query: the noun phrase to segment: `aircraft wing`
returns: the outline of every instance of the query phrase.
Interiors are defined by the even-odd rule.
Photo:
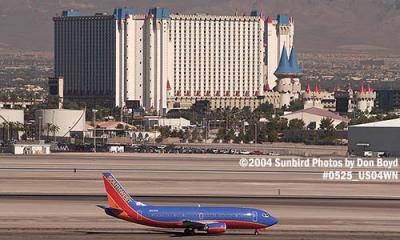
[[[182,225],[186,228],[203,229],[208,229],[206,228],[210,225],[216,224],[219,224],[219,222],[215,221],[208,221],[206,220],[202,221],[198,221],[186,220],[182,222]]]
[[[206,223],[204,223],[196,221],[195,221],[186,220],[182,222],[183,226],[183,227],[187,228],[200,229],[204,229],[206,227]]]
[[[186,228],[196,229],[204,231],[206,231],[209,233],[222,233],[226,231],[226,224],[222,222],[204,221],[183,221],[183,226]]]

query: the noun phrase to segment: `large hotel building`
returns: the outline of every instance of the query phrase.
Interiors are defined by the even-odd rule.
[[[292,17],[280,15],[275,19],[262,17],[259,11],[253,11],[247,16],[218,16],[202,14],[189,15],[173,14],[166,8],[154,8],[149,10],[147,14],[139,14],[130,8],[117,8],[112,15],[98,13],[93,16],[81,16],[78,11],[73,10],[63,11],[61,16],[54,17],[55,31],[55,77],[64,77],[64,98],[74,100],[100,103],[116,106],[123,106],[131,100],[136,100],[147,110],[152,110],[163,113],[172,108],[187,108],[199,100],[209,100],[213,108],[229,106],[241,108],[245,106],[256,107],[260,102],[267,101],[266,93],[276,85],[277,78],[274,74],[278,66],[283,47],[290,53],[293,44],[294,26]]]

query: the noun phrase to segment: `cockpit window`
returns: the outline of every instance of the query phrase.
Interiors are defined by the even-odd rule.
[[[269,217],[269,214],[265,212],[265,213],[262,214],[263,217]]]

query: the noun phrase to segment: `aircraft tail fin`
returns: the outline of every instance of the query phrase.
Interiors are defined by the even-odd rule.
[[[127,192],[114,176],[109,172],[104,172],[103,175],[103,179],[105,188],[107,195],[108,202],[111,208],[118,209],[124,209],[127,205],[132,206],[130,205],[137,206],[143,206],[145,205],[141,203],[134,200]]]

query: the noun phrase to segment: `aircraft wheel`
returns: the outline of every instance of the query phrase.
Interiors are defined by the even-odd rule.
[[[185,229],[184,232],[185,235],[194,235],[195,232],[194,229]]]

